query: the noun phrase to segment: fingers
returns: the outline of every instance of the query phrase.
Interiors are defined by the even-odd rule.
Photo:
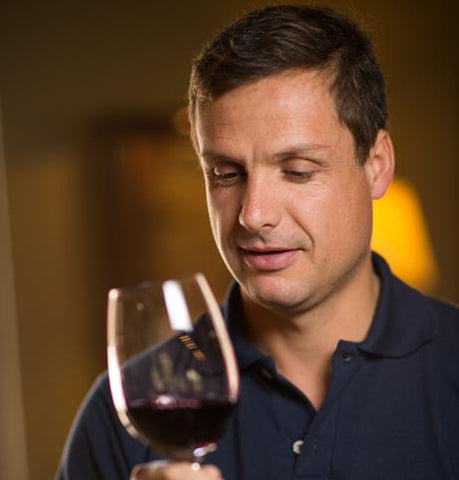
[[[176,462],[159,461],[140,465],[139,465],[134,468],[131,474],[130,480],[223,480],[222,474],[218,468],[213,465],[204,465],[198,470],[192,469],[192,464],[187,462]]]

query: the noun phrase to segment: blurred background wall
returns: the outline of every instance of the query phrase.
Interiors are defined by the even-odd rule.
[[[229,278],[217,256],[210,237],[200,176],[188,139],[180,133],[190,59],[213,32],[244,11],[267,2],[238,0],[222,1],[44,2],[4,2],[0,9],[0,84],[3,143],[0,222],[2,267],[0,272],[2,339],[1,407],[11,421],[3,425],[0,446],[0,477],[37,480],[52,479],[70,424],[84,395],[97,374],[105,369],[105,294],[110,287],[145,279],[205,271],[220,297]],[[336,6],[360,18],[375,40],[377,51],[386,74],[391,112],[390,129],[397,149],[397,174],[410,182],[421,200],[438,268],[437,281],[431,286],[433,293],[452,301],[459,302],[459,202],[457,185],[459,178],[459,112],[458,3],[453,1],[345,0],[318,3]]]

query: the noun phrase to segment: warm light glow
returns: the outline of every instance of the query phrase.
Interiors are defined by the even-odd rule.
[[[386,258],[395,274],[399,276],[408,283],[424,291],[429,291],[434,287],[437,277],[437,269],[425,219],[422,209],[420,200],[414,188],[407,181],[396,178],[384,197],[374,202],[374,226],[372,244],[372,249],[378,252]]]

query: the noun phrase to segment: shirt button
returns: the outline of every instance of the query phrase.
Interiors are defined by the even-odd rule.
[[[352,353],[348,352],[343,352],[341,355],[342,360],[345,362],[349,362],[353,360],[354,356]]]
[[[299,455],[301,451],[301,448],[304,442],[303,440],[297,440],[293,443],[292,448],[293,452],[297,455]]]

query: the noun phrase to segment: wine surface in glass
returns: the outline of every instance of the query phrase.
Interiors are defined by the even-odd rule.
[[[204,448],[216,443],[223,431],[229,415],[235,404],[227,400],[202,399],[190,398],[169,398],[165,405],[159,396],[156,401],[134,401],[127,404],[127,412],[130,419],[135,428],[151,443],[152,447],[163,453],[178,452],[173,456],[184,457],[176,459],[189,459],[190,454],[198,448]]]

